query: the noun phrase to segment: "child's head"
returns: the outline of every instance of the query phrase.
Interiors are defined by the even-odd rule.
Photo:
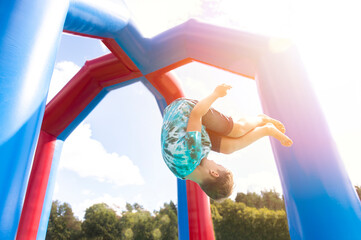
[[[200,184],[199,184],[203,191],[211,198],[215,200],[220,200],[226,198],[230,196],[233,190],[234,185],[232,172],[223,167],[218,169],[217,169],[216,173],[211,173],[212,177],[205,180]]]

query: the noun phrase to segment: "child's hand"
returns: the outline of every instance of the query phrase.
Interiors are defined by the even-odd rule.
[[[217,86],[215,90],[214,91],[215,94],[219,97],[223,97],[227,95],[227,91],[232,88],[230,85],[222,84],[218,86]]]

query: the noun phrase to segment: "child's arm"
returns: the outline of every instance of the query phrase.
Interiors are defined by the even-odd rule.
[[[196,131],[201,132],[202,122],[202,118],[208,111],[211,106],[219,97],[223,97],[226,96],[227,92],[231,87],[231,86],[223,84],[218,86],[217,86],[213,93],[208,96],[197,103],[191,112],[188,122],[187,128],[187,132]]]

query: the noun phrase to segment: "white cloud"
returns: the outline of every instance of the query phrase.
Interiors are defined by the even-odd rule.
[[[108,153],[100,142],[91,138],[91,130],[89,124],[80,124],[77,128],[68,138],[65,142],[64,145],[61,157],[60,165],[60,169],[67,169],[76,172],[81,177],[90,177],[102,182],[104,182],[121,186],[133,184],[138,185],[144,184],[144,181],[137,166],[126,156],[120,156],[116,153]]]
[[[92,199],[89,198],[83,201],[73,205],[72,206],[74,214],[81,220],[84,216],[86,209],[90,207],[95,204],[104,203],[105,203],[117,213],[115,214],[121,215],[122,211],[126,211],[126,203],[131,203],[129,204],[137,203],[144,207],[144,209],[151,211],[152,207],[147,205],[143,198],[142,194],[137,194],[131,197],[124,198],[124,195],[120,196],[113,196],[109,194],[104,194],[102,195]],[[160,201],[156,206],[154,209],[159,209],[163,206],[164,202],[165,201]]]
[[[75,74],[79,71],[80,67],[78,66],[74,63],[70,61],[61,61],[63,62],[58,62],[55,66],[52,77],[49,90],[47,101],[47,103],[60,91]]]
[[[89,195],[94,194],[91,190],[87,189],[83,189],[81,192],[82,195]]]
[[[111,208],[112,208],[119,216],[124,209],[125,211],[125,206],[127,201],[122,197],[112,196],[108,194],[103,194],[105,195],[92,199],[87,199],[84,201],[77,204],[74,204],[74,206],[72,206],[74,213],[74,215],[81,219],[83,218],[86,210],[88,208],[95,204],[101,203],[105,203]]]

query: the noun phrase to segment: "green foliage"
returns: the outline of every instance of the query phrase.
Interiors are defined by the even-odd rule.
[[[126,209],[128,212],[132,212],[133,211],[133,207],[130,203],[126,203]]]
[[[165,240],[171,240],[178,239],[178,231],[177,214],[177,210],[175,205],[171,200],[169,204],[165,203],[163,207],[164,208],[161,208],[159,212],[155,212],[156,217],[155,218],[155,223],[156,231],[158,228],[160,235],[160,236],[156,235],[159,234],[153,235],[154,239]]]
[[[122,239],[147,240],[152,240],[152,234],[153,230],[154,222],[153,218],[149,212],[143,209],[143,207],[136,203],[131,208],[127,206],[127,211],[123,212],[119,220],[119,228],[121,232]]]
[[[263,203],[261,197],[261,196],[256,193],[252,193],[248,192],[247,194],[243,193],[237,193],[237,195],[235,199],[236,202],[241,202],[250,207],[260,208],[263,207]]]
[[[252,193],[248,192],[247,194],[243,193],[237,193],[237,195],[235,201],[244,203],[249,207],[262,208],[266,208],[272,210],[280,210],[285,209],[284,200],[279,196],[281,195],[274,190],[265,191],[261,191],[261,196],[256,193]]]
[[[46,240],[69,240],[173,240],[178,240],[177,207],[173,202],[165,203],[161,209],[152,214],[137,203],[132,204],[126,203],[126,210],[119,217],[113,210],[103,203],[99,204],[95,204],[87,209],[85,215],[83,223],[75,218],[70,205],[66,203],[61,204],[55,200],[52,204]],[[289,240],[290,238],[288,230],[286,214],[284,210],[284,202],[279,193],[274,190],[262,191],[261,194],[251,193],[238,193],[235,201],[228,199],[220,203],[211,200],[211,212],[216,238],[218,240],[228,240],[232,239],[249,240]],[[361,186],[355,186],[357,194],[361,199]]]
[[[67,203],[60,204],[60,201],[53,201],[51,211],[48,224],[48,230],[46,236],[46,240],[50,240],[54,239],[59,240],[66,240],[81,239],[81,222],[76,218],[74,216],[71,206]]]
[[[247,207],[244,203],[238,202],[233,202],[232,200],[228,199],[220,203],[214,202],[212,208],[212,216],[216,237],[217,240],[239,239],[246,240],[275,240],[273,239],[282,240],[286,240],[290,239],[288,231],[287,220],[285,211],[281,210],[274,211],[264,208],[258,209],[251,207]]]
[[[115,211],[108,207],[108,205],[104,203],[99,203],[101,204],[96,204],[86,209],[84,220],[82,224],[82,229],[86,238],[86,239],[103,240],[111,240],[120,239],[120,233],[118,227],[118,220]]]

